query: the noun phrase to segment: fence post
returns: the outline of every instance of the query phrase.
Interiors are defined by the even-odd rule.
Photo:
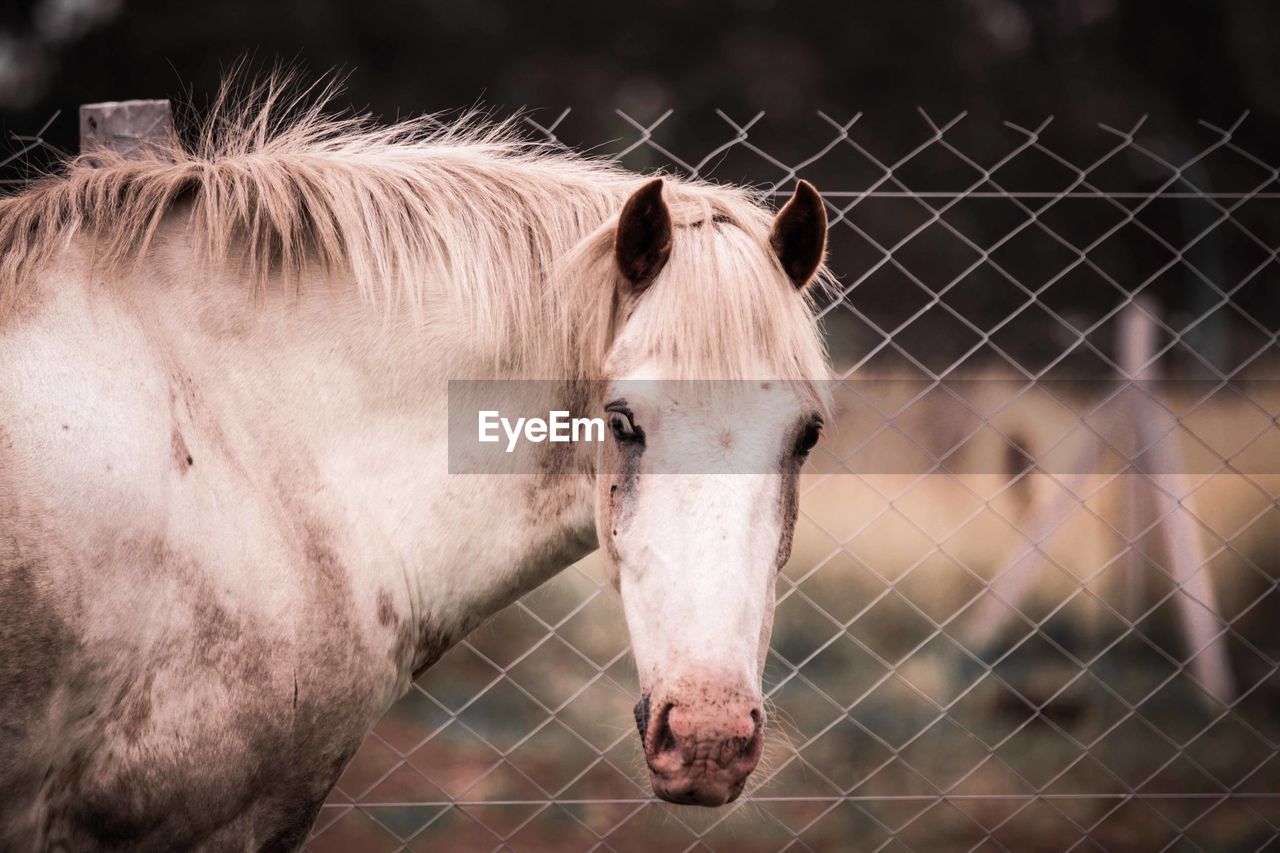
[[[1221,703],[1230,704],[1237,694],[1221,622],[1225,623],[1209,573],[1208,561],[1191,509],[1193,491],[1183,474],[1176,446],[1176,434],[1160,439],[1156,417],[1158,405],[1132,382],[1155,379],[1156,324],[1152,317],[1155,308],[1133,301],[1122,312],[1118,351],[1122,378],[1131,383],[1129,419],[1134,429],[1134,452],[1151,471],[1143,471],[1131,462],[1127,512],[1130,522],[1147,523],[1146,516],[1157,514],[1161,490],[1178,504],[1158,521],[1171,576],[1178,588],[1175,598],[1191,658],[1190,667],[1205,690]],[[1014,569],[1033,556],[1042,541],[1052,534],[1080,501],[1087,481],[1099,462],[1097,451],[1092,450],[1076,462],[1080,470],[1068,473],[1059,480],[1060,489],[1040,506],[1033,508],[1021,525],[1022,535],[1031,543],[1029,549],[1016,542],[1007,556],[994,564],[1001,569],[988,585],[988,594],[972,609],[967,637],[971,646],[983,648],[995,639],[1033,588],[1037,576],[1033,570],[1015,574]],[[1128,542],[1130,564],[1124,567],[1126,618],[1138,610],[1133,606],[1146,599],[1145,567],[1139,564],[1135,541]]]
[[[140,159],[149,152],[163,151],[170,148],[174,135],[170,102],[166,100],[133,100],[129,101],[88,104],[80,106],[80,144],[82,154],[96,150],[108,150],[130,159]]]
[[[1143,512],[1142,523],[1154,516],[1159,523],[1159,532],[1164,548],[1168,572],[1178,587],[1174,599],[1180,615],[1192,671],[1203,688],[1218,701],[1230,706],[1237,694],[1228,653],[1225,620],[1212,582],[1209,561],[1193,510],[1194,490],[1183,470],[1176,444],[1181,429],[1160,437],[1157,402],[1133,385],[1131,419],[1137,430],[1136,448],[1145,448],[1143,468],[1134,467],[1132,475],[1140,494],[1133,495],[1136,511]],[[1129,382],[1160,379],[1155,360],[1156,328],[1152,307],[1133,300],[1121,316],[1121,366]],[[1161,493],[1177,504],[1160,516]],[[1131,588],[1132,594],[1146,591]]]

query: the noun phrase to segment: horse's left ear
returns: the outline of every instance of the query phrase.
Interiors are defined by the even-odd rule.
[[[826,245],[827,219],[824,203],[816,189],[808,181],[800,180],[791,198],[778,213],[770,233],[769,241],[786,274],[798,289],[804,288],[816,273],[823,260]]]
[[[626,203],[620,215],[614,242],[615,259],[621,272],[637,292],[652,282],[669,258],[672,246],[672,224],[668,209],[662,197],[663,179],[657,178],[647,183],[634,193]]]

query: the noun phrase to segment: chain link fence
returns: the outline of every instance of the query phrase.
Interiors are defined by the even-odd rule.
[[[46,122],[32,134],[9,133],[8,148],[0,159],[0,194],[18,191],[54,163],[69,156],[66,152],[45,138],[60,117],[60,112],[54,112]]]
[[[917,144],[890,158],[860,135],[860,120],[819,115],[810,151],[785,160],[771,154],[763,114],[741,122],[721,112],[725,142],[683,159],[664,135],[670,112],[649,124],[618,113],[623,135],[603,150],[630,166],[755,183],[785,197],[799,176],[821,187],[831,212],[831,263],[842,285],[819,309],[839,376],[837,421],[805,477],[795,553],[778,580],[778,618],[765,680],[772,744],[746,798],[715,812],[671,806],[651,798],[629,710],[638,692],[618,606],[593,556],[513,605],[428,672],[374,730],[321,813],[311,849],[720,850],[1263,850],[1280,839],[1279,617],[1275,394],[1269,384],[1280,326],[1280,185],[1277,168],[1240,144],[1245,118],[1226,128],[1203,124],[1196,145],[1134,125],[1091,129],[1083,159],[1053,145],[1050,124],[999,127],[966,153],[964,115],[940,123],[921,112]],[[529,122],[535,133],[558,142],[568,111],[549,123]]]
[[[593,555],[511,606],[449,653],[377,725],[322,809],[309,850],[1151,850],[1252,851],[1272,848],[1280,837],[1280,592],[1280,476],[1275,368],[1280,361],[1280,170],[1244,141],[1248,120],[1161,133],[1146,126],[1073,128],[1057,137],[1051,122],[977,128],[962,115],[940,122],[921,112],[914,133],[879,133],[859,116],[771,128],[762,113],[742,122],[720,112],[714,144],[681,158],[670,112],[649,123],[618,113],[619,137],[594,151],[631,166],[757,184],[784,198],[799,176],[813,180],[829,203],[832,265],[841,285],[819,308],[838,376],[837,416],[805,474],[794,556],[778,578],[778,619],[765,677],[770,745],[746,797],[718,811],[669,806],[651,797],[630,712],[638,692],[618,604]],[[549,122],[526,119],[534,135],[580,148],[568,110]],[[39,134],[21,140],[24,156],[42,145]]]

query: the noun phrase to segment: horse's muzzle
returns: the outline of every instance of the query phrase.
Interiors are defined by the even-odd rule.
[[[763,745],[764,713],[758,703],[737,699],[686,705],[671,701],[663,702],[653,714],[647,694],[636,707],[636,721],[641,733],[654,792],[659,797],[673,803],[708,806],[718,806],[735,800],[741,793],[749,776],[759,761]]]

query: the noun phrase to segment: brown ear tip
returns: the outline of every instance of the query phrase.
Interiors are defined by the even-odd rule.
[[[646,182],[633,192],[624,209],[624,219],[627,211],[635,211],[653,208],[665,213],[665,206],[662,196],[664,180],[661,176]]]
[[[637,193],[647,196],[661,195],[664,187],[664,177],[656,177],[643,185]]]
[[[810,206],[825,214],[825,204],[819,192],[813,184],[801,178],[797,183],[796,194],[797,198],[802,200]]]

